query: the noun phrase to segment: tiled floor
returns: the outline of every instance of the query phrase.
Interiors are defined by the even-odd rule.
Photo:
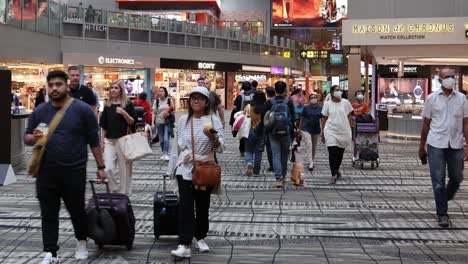
[[[244,176],[243,165],[237,149],[238,141],[226,133],[228,139],[227,150],[219,156],[223,169],[223,195],[212,196],[210,215],[210,233],[207,241],[212,250],[206,254],[193,253],[192,259],[177,261],[183,263],[407,263],[468,263],[468,218],[467,185],[463,184],[455,200],[450,203],[451,229],[442,229],[437,227],[434,214],[435,208],[428,168],[419,164],[416,157],[418,145],[414,142],[398,143],[384,143],[380,144],[381,164],[377,170],[360,170],[351,167],[351,151],[346,152],[343,167],[343,178],[336,186],[328,185],[328,155],[323,145],[319,147],[315,171],[304,175],[305,187],[295,187],[289,181],[284,191],[273,188],[274,176],[266,171],[267,166],[264,160],[261,176],[257,177]],[[167,165],[156,156],[137,162],[134,166],[134,194],[131,198],[137,220],[135,245],[133,251],[127,251],[122,247],[107,247],[103,252],[91,245],[90,263],[175,263],[168,251],[175,248],[177,239],[173,237],[164,237],[155,242],[153,235],[153,214],[152,199],[154,192],[162,188],[162,176]],[[26,177],[24,171],[19,171],[18,183],[0,188],[0,263],[39,263],[42,245],[38,203],[35,197],[34,181]],[[60,230],[60,239],[62,263],[73,263],[73,231],[67,213],[63,209]],[[94,177],[95,164],[92,160],[89,164],[89,177]],[[155,145],[154,150],[159,154],[160,148]]]

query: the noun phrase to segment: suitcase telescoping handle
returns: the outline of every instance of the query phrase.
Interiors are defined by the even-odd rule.
[[[103,182],[102,182],[95,180],[89,180],[90,186],[91,186],[92,194],[94,201],[95,201],[96,209],[100,210],[99,200],[96,193],[94,184],[105,184],[108,198],[109,200],[109,206],[112,207],[112,199],[110,190],[109,185],[107,180],[106,180]]]

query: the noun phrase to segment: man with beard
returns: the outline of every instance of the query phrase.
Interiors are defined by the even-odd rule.
[[[45,255],[42,264],[60,263],[57,254],[58,248],[60,199],[63,200],[68,211],[74,228],[77,246],[74,257],[78,260],[84,260],[88,258],[87,241],[87,219],[85,208],[86,171],[88,155],[88,143],[96,160],[98,169],[97,176],[102,182],[105,178],[104,171],[105,167],[99,142],[97,120],[93,111],[87,104],[79,100],[74,100],[68,95],[67,74],[62,71],[51,71],[47,77],[49,96],[51,100],[38,106],[29,118],[25,139],[25,143],[30,146],[34,145],[43,137],[47,137],[48,129],[55,115],[64,107],[65,113],[56,128],[48,138],[36,182],[36,190],[41,212],[43,242]]]

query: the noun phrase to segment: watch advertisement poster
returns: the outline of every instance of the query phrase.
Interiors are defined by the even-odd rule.
[[[428,80],[424,78],[379,78],[378,85],[378,103],[383,104],[391,104],[395,105],[410,104],[423,104],[428,93]]]

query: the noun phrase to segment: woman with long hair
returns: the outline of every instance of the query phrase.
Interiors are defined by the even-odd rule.
[[[352,122],[352,114],[353,108],[350,102],[346,99],[342,99],[343,91],[339,85],[335,85],[331,87],[330,93],[331,95],[331,100],[326,102],[321,113],[324,117],[324,126],[322,136],[322,142],[326,144],[329,154],[329,162],[332,176],[330,180],[330,184],[336,184],[337,179],[341,177],[341,173],[339,171],[342,161],[345,149],[349,146],[352,140],[352,134],[351,130]]]
[[[152,125],[156,128],[161,146],[162,152],[161,160],[169,161],[169,150],[170,130],[170,126],[172,126],[171,119],[171,114],[174,110],[174,105],[170,97],[169,99],[167,88],[163,87],[159,88],[158,98],[154,101],[153,106],[153,116]]]
[[[132,176],[132,162],[126,161],[118,145],[118,139],[128,134],[132,130],[135,122],[136,116],[134,107],[131,101],[127,98],[123,82],[119,81],[113,81],[110,88],[109,97],[105,105],[99,122],[102,129],[101,138],[102,145],[104,149],[104,157],[106,169],[106,176],[109,182],[109,186],[112,192],[117,192],[129,195],[132,193],[132,186],[131,182]],[[117,182],[117,178],[120,178],[120,187]]]
[[[301,114],[300,119],[300,123],[299,127],[301,131],[301,136],[305,145],[308,160],[309,164],[309,171],[311,171],[315,168],[314,164],[316,149],[321,132],[321,126],[320,122],[322,117],[322,108],[318,102],[318,98],[316,94],[311,94],[309,97],[309,105],[305,106]]]
[[[265,94],[261,91],[256,91],[253,96],[253,100],[249,110],[250,114],[251,122],[251,126],[248,138],[245,143],[245,158],[246,174],[247,176],[258,175],[260,172],[261,162],[265,144],[264,142],[263,123],[261,117],[264,111],[265,107],[266,99]]]
[[[210,113],[209,91],[204,87],[195,87],[190,93],[188,114],[184,115],[180,118],[176,127],[176,131],[175,140],[172,148],[168,171],[168,175],[175,175],[178,185],[179,200],[178,217],[179,247],[175,250],[171,251],[171,254],[177,257],[187,258],[191,256],[191,251],[190,247],[195,236],[197,246],[200,252],[205,252],[209,251],[209,247],[204,240],[209,230],[209,214],[210,198],[213,188],[202,186],[194,186],[192,183],[192,149],[194,149],[196,162],[215,162],[215,152],[221,153],[224,148],[224,133],[222,124],[219,117]]]

